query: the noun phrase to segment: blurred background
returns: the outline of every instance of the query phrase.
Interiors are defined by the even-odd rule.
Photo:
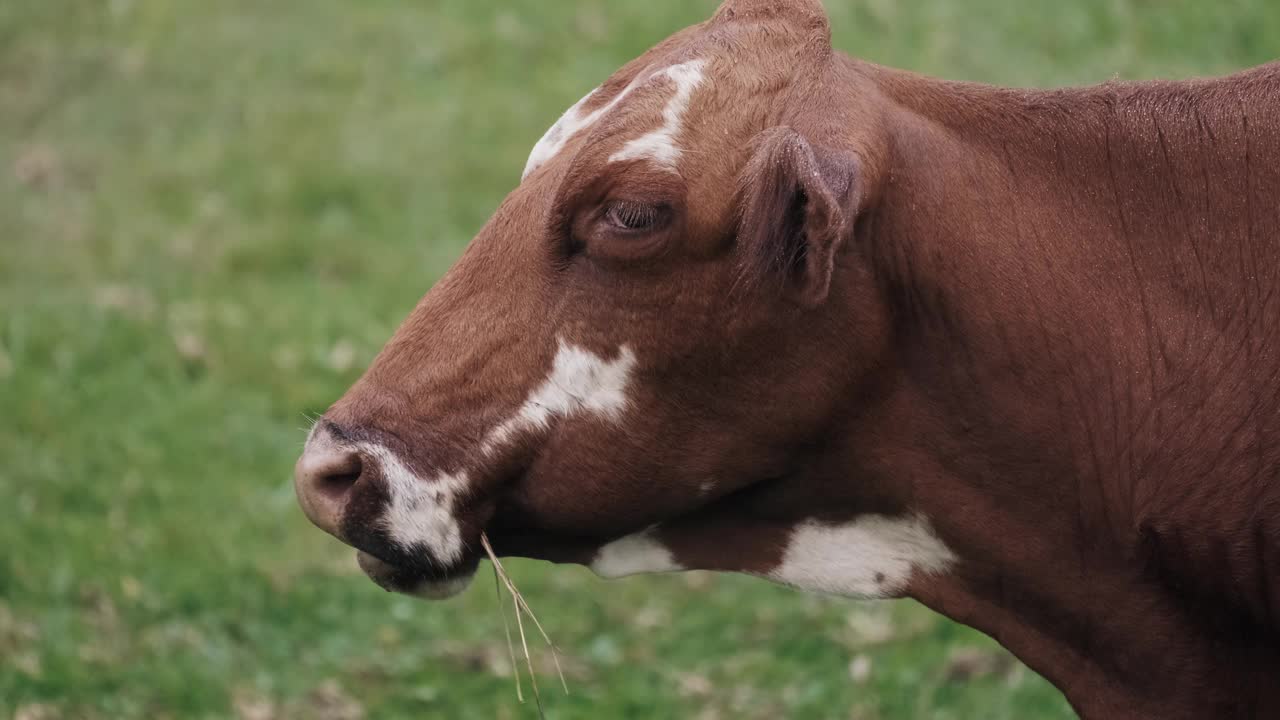
[[[0,719],[45,720],[60,718],[535,718],[537,709],[517,702],[495,591],[486,571],[464,596],[440,605],[384,594],[354,569],[352,552],[309,526],[296,508],[289,477],[309,419],[340,395],[516,182],[530,147],[565,108],[650,45],[711,13],[715,0],[272,0],[2,0],[0,18]],[[561,649],[571,695],[557,693],[553,674],[540,676],[548,718],[1066,718],[1072,715],[1059,694],[985,638],[909,603],[864,604],[804,595],[745,578],[695,574],[604,583],[582,570],[512,560],[507,567]],[[1039,86],[1220,73],[1270,60],[1280,37],[1280,5],[1271,0],[1022,0],[828,0],[838,48],[871,60],[957,79]]]

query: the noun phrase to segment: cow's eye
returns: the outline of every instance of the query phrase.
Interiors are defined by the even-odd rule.
[[[660,229],[666,219],[667,214],[665,207],[632,201],[614,201],[607,206],[605,212],[605,220],[616,229],[629,232],[642,232]]]
[[[654,256],[670,245],[671,240],[676,237],[681,221],[677,203],[669,201],[643,201],[615,198],[599,200],[574,215],[569,225],[561,235],[565,240],[563,247],[564,257],[568,258],[581,254],[596,261],[634,261]]]

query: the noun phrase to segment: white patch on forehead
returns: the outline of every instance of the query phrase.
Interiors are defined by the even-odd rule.
[[[848,523],[832,525],[809,521],[795,527],[780,565],[765,576],[775,581],[808,590],[856,598],[882,598],[898,596],[906,587],[914,572],[934,574],[945,572],[955,561],[955,556],[933,532],[927,520],[923,517],[895,518],[878,515],[867,515]]]
[[[655,536],[652,528],[641,532],[629,535],[609,543],[600,548],[590,565],[590,569],[598,575],[605,578],[614,578],[643,573],[666,572],[680,571],[685,569],[675,561],[671,552]]]
[[[456,474],[440,473],[429,479],[419,478],[386,448],[372,443],[361,443],[360,449],[378,463],[390,498],[381,521],[391,540],[407,551],[425,548],[441,563],[450,565],[462,559],[463,551],[460,528],[454,512],[456,500],[467,488],[467,476],[464,471]]]
[[[625,408],[627,387],[635,364],[635,356],[627,346],[622,346],[614,360],[607,360],[587,350],[561,341],[550,374],[542,384],[533,390],[514,416],[491,431],[485,440],[484,449],[486,453],[492,452],[522,431],[545,429],[553,418],[588,412],[614,421]]]
[[[658,129],[627,142],[622,149],[610,156],[609,161],[614,162],[649,158],[662,167],[674,170],[682,152],[675,142],[684,115],[687,110],[694,91],[703,81],[705,60],[694,60],[669,67],[653,76],[671,78],[677,89],[663,110],[663,125]]]
[[[528,159],[522,175],[522,181],[539,167],[555,157],[578,132],[592,125],[613,108],[637,86],[638,78],[608,103],[584,116],[580,110],[600,89],[594,90],[567,110],[535,145]]]

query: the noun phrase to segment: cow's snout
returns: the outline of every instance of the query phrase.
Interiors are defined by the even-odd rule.
[[[341,539],[340,527],[344,511],[353,490],[364,470],[364,462],[357,450],[338,447],[321,427],[310,438],[302,455],[295,466],[295,489],[300,504],[306,516],[319,528]]]

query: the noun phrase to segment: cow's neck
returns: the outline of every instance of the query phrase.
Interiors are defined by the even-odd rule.
[[[1258,398],[1246,379],[1280,373],[1280,354],[1266,350],[1280,323],[1266,289],[1280,283],[1280,260],[1275,247],[1278,134],[1275,69],[1213,86],[1116,86],[1081,91],[1023,92],[957,85],[857,65],[855,81],[887,98],[891,168],[860,242],[876,267],[896,318],[899,375],[882,408],[850,426],[850,461],[868,476],[906,484],[907,502],[927,514],[962,561],[957,572],[912,589],[925,603],[991,634],[1059,686],[1086,717],[1280,717],[1273,580],[1280,565],[1264,561],[1276,548],[1280,521],[1254,514],[1257,504],[1280,502],[1270,468],[1280,467],[1278,423],[1250,421],[1251,414],[1277,417],[1276,397]]]

